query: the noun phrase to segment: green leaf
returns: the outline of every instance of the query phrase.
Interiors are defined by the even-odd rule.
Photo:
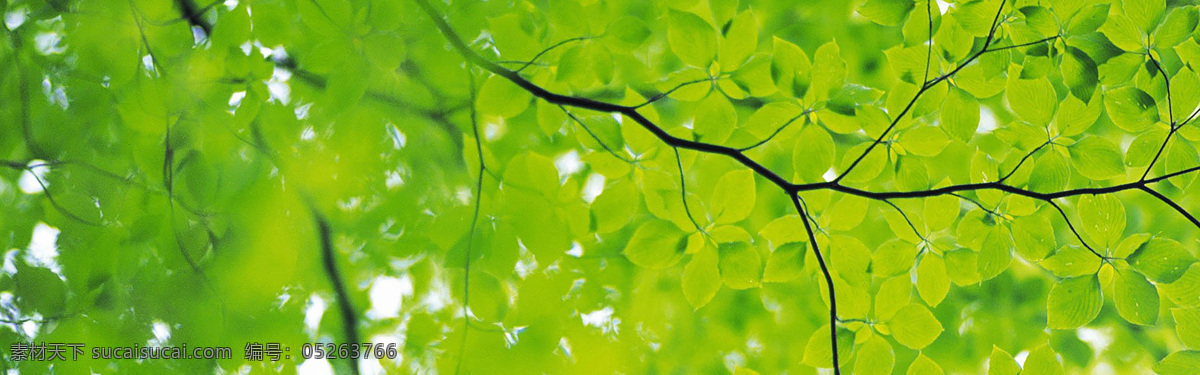
[[[733,131],[737,128],[738,122],[737,114],[734,107],[724,95],[716,94],[710,94],[701,104],[697,111],[693,126],[694,131],[697,135],[696,141],[719,144],[725,141]]]
[[[1154,29],[1158,24],[1161,16],[1165,8],[1165,1],[1149,0],[1121,0],[1124,12],[1137,27],[1144,32],[1148,32]]]
[[[1115,125],[1128,132],[1139,132],[1149,127],[1159,119],[1155,101],[1149,94],[1135,87],[1128,86],[1106,91],[1104,95],[1104,102],[1109,116]]]
[[[1171,309],[1176,325],[1176,331],[1181,341],[1185,347],[1192,349],[1200,349],[1200,308],[1177,308]]]
[[[1011,76],[1007,85],[1006,96],[1010,108],[1021,118],[1034,125],[1049,125],[1055,111],[1056,105],[1059,101],[1052,85],[1047,78],[1027,79],[1018,79]]]
[[[918,350],[929,345],[938,337],[943,330],[941,324],[937,319],[926,307],[915,303],[898,310],[889,322],[889,326],[896,341],[912,349]]]
[[[808,239],[804,230],[804,224],[799,215],[793,214],[780,217],[767,224],[758,234],[768,240],[774,246],[779,247],[792,242],[807,242]]]
[[[1058,360],[1056,354],[1049,345],[1043,345],[1030,352],[1025,361],[1021,374],[1026,375],[1061,375],[1064,373],[1062,365]]]
[[[1010,354],[994,345],[988,361],[988,375],[1017,375],[1021,370],[1020,366]]]
[[[23,309],[29,309],[48,317],[60,316],[65,310],[68,296],[65,283],[60,277],[47,268],[30,266],[23,261],[15,261],[16,272],[13,277],[19,306]]]
[[[776,36],[773,40],[774,55],[771,67],[771,75],[781,93],[787,96],[796,97],[804,96],[810,83],[809,76],[811,68],[811,63],[806,53],[796,45]]]
[[[869,0],[857,9],[858,13],[870,20],[881,25],[894,26],[901,24],[915,5],[914,0]]]
[[[905,131],[900,137],[899,142],[902,147],[909,152],[916,155],[930,157],[937,156],[949,143],[947,136],[943,131],[935,127],[917,127]]]
[[[800,179],[810,182],[824,181],[822,176],[832,167],[836,151],[836,147],[830,134],[823,128],[814,124],[810,124],[803,129],[793,150],[793,161],[796,173]]]
[[[903,275],[890,278],[883,282],[875,297],[875,318],[884,321],[891,319],[899,309],[909,304],[911,298],[912,282],[909,276]]]
[[[498,279],[485,272],[473,272],[469,281],[470,294],[471,298],[469,304],[471,314],[486,322],[492,322],[501,321],[507,313],[508,307],[508,296]]]
[[[1160,375],[1187,375],[1195,373],[1195,369],[1200,368],[1200,351],[1194,350],[1183,350],[1169,354],[1154,366],[1153,370]]]
[[[1169,48],[1175,46],[1189,38],[1197,26],[1198,19],[1200,15],[1195,7],[1187,6],[1173,8],[1161,24],[1158,24],[1151,37],[1151,40],[1154,46],[1160,48]]]
[[[640,226],[629,241],[622,253],[633,263],[640,267],[652,269],[663,269],[673,266],[682,258],[686,244],[684,233],[669,221],[659,220],[651,220]]]
[[[979,105],[972,95],[956,87],[950,89],[941,111],[941,123],[943,128],[950,137],[965,142],[969,142],[975,134],[979,123],[980,117]]]
[[[1067,161],[1060,153],[1054,152],[1046,152],[1035,160],[1034,166],[1029,177],[1028,186],[1029,190],[1041,193],[1047,193],[1061,191],[1068,185],[1071,172]]]
[[[830,326],[826,324],[815,330],[809,339],[805,348],[804,356],[802,362],[807,365],[820,368],[832,368],[833,364],[833,352],[831,344]],[[854,341],[854,333],[839,327],[837,330],[837,335],[839,366],[849,362],[853,347]]]
[[[1048,219],[1040,215],[1033,215],[1016,218],[1012,222],[1011,231],[1016,251],[1028,261],[1037,261],[1042,259],[1057,247],[1053,227]]]
[[[633,49],[641,45],[652,33],[649,27],[637,17],[625,16],[610,24],[606,30],[605,35],[613,40],[617,46],[627,50]]]
[[[1053,255],[1041,261],[1039,264],[1059,277],[1075,277],[1095,274],[1099,271],[1101,264],[1100,258],[1088,250],[1079,247],[1071,246],[1067,246],[1062,248]]]
[[[720,272],[718,266],[718,257],[717,250],[711,246],[704,246],[699,252],[694,255],[684,269],[681,282],[684,295],[690,305],[697,310],[709,303],[719,290],[721,285]]]
[[[1135,272],[1128,271],[1118,273],[1114,287],[1114,302],[1120,315],[1131,323],[1148,326],[1154,325],[1157,320],[1159,309],[1159,296],[1156,287],[1148,282],[1145,277]]]
[[[1115,247],[1123,235],[1126,225],[1126,211],[1124,206],[1118,198],[1110,194],[1102,195],[1084,195],[1080,197],[1078,204],[1078,211],[1080,218],[1079,228],[1096,244],[1105,247]]]
[[[855,364],[855,374],[871,374],[884,375],[891,374],[895,363],[895,355],[891,346],[886,340],[879,336],[873,336],[858,350],[857,357]]]
[[[1060,66],[1065,82],[1070,89],[1071,94],[1085,102],[1090,101],[1099,79],[1099,73],[1096,64],[1088,55],[1078,48],[1070,47],[1067,51],[1063,58]]]
[[[514,117],[524,112],[529,105],[532,98],[530,93],[503,77],[494,74],[486,80],[477,95],[476,106],[481,113],[506,118]]]
[[[1132,266],[1143,274],[1149,279],[1157,283],[1171,283],[1181,278],[1191,264],[1196,263],[1195,259],[1183,245],[1171,239],[1155,237],[1143,244],[1127,259]]]
[[[1123,162],[1123,155],[1114,143],[1104,138],[1091,136],[1083,138],[1068,148],[1073,164],[1081,175],[1087,178],[1095,180],[1106,180],[1125,174],[1125,168]]]
[[[1012,246],[1007,233],[997,230],[992,230],[985,239],[979,253],[977,263],[979,273],[982,280],[988,280],[993,278],[1008,268],[1013,259],[1012,250]]]
[[[833,368],[833,347],[830,343],[829,330],[829,325],[824,325],[814,331],[809,339],[809,344],[804,346],[804,363],[816,368]],[[838,359],[839,365],[850,362],[850,356],[854,346],[854,333],[838,327]]]
[[[1147,37],[1147,33],[1139,28],[1138,24],[1125,14],[1110,14],[1100,30],[1114,45],[1126,51],[1133,52],[1144,51],[1144,47]]]
[[[763,272],[763,266],[761,257],[756,249],[747,242],[736,242],[728,244],[722,244],[719,249],[720,260],[719,265],[721,277],[725,284],[732,289],[745,289],[759,286],[762,280]]]
[[[942,258],[932,254],[928,254],[922,258],[920,263],[917,267],[917,279],[916,281],[918,292],[922,299],[931,306],[937,306],[944,299],[950,288],[950,280],[948,276],[945,262]]]
[[[851,174],[847,175],[845,179],[852,182],[866,182],[878,177],[883,170],[887,162],[887,154],[883,147],[876,147],[860,161]],[[868,141],[855,146],[846,151],[843,157],[841,165],[841,170],[847,170],[854,161],[867,150],[872,142]]]
[[[597,233],[610,233],[622,228],[627,224],[640,205],[640,199],[636,187],[632,181],[624,180],[607,187],[600,195],[596,197],[591,206],[591,210]]]
[[[711,200],[712,204],[711,213],[717,223],[722,224],[734,223],[747,218],[754,209],[756,198],[756,190],[754,178],[754,173],[749,170],[737,170],[726,173],[719,179],[713,192]]]
[[[1067,96],[1061,104],[1056,116],[1055,127],[1060,130],[1060,135],[1067,136],[1072,136],[1080,134],[1089,129],[1099,118],[1103,109],[1102,102],[1098,96],[1093,96],[1089,102],[1085,103],[1081,101],[1073,96]]]
[[[1102,26],[1107,18],[1110,8],[1110,4],[1098,4],[1087,6],[1079,10],[1079,12],[1072,16],[1066,28],[1068,34],[1081,35],[1090,33]]]
[[[1165,105],[1160,107],[1160,117],[1174,118],[1176,122],[1182,122],[1189,116],[1200,103],[1200,77],[1189,65],[1179,70],[1171,79],[1170,92],[1172,97],[1170,102],[1171,112],[1166,111]]]
[[[912,269],[918,252],[917,247],[912,244],[906,242],[898,239],[892,239],[882,244],[874,253],[872,257],[873,271],[876,276],[885,277],[889,277],[905,273]]]
[[[951,281],[959,285],[967,285],[974,284],[980,281],[980,276],[977,269],[977,263],[978,257],[976,252],[968,249],[957,249],[945,253],[944,257],[947,273]]]
[[[1165,170],[1169,173],[1180,171],[1200,165],[1200,156],[1190,143],[1183,140],[1177,139],[1169,145],[1164,157],[1163,163]],[[1183,191],[1195,181],[1196,174],[1189,173],[1168,179],[1168,182]]]
[[[1163,129],[1152,129],[1144,132],[1132,141],[1127,151],[1126,158],[1126,164],[1132,167],[1147,167],[1154,158],[1167,135],[1167,131]]]
[[[1048,36],[1058,35],[1059,25],[1055,15],[1047,8],[1039,6],[1025,6],[1018,9],[1024,16],[1026,25],[1031,29],[1041,35]]]
[[[1200,266],[1191,265],[1188,269],[1182,276],[1172,283],[1160,285],[1172,301],[1181,306],[1187,307],[1200,306]]]
[[[842,59],[839,45],[834,41],[830,41],[819,47],[814,56],[812,71],[812,84],[810,93],[805,97],[814,100],[822,100],[827,99],[832,91],[841,88],[847,75],[846,62]]]
[[[763,277],[763,282],[788,282],[794,280],[802,275],[807,246],[805,243],[789,243],[775,249],[768,258]]]
[[[1047,308],[1048,318],[1047,327],[1051,329],[1073,329],[1088,324],[1097,317],[1103,304],[1103,300],[1099,281],[1096,275],[1091,275],[1064,279],[1055,284],[1049,292]]]
[[[758,26],[753,10],[747,10],[733,18],[721,43],[719,54],[719,62],[723,70],[728,71],[735,70],[744,63],[757,48]]]
[[[687,64],[698,67],[708,67],[716,55],[718,44],[717,35],[711,24],[693,13],[671,10],[668,21],[668,40],[672,52]]]
[[[801,125],[798,123],[790,124],[788,122],[803,121],[797,118],[805,110],[793,101],[775,101],[764,105],[755,111],[746,122],[743,126],[745,130],[753,135],[758,139],[766,139],[778,131],[786,125]]]
[[[943,369],[933,360],[923,354],[918,354],[917,358],[909,365],[906,375],[943,375],[944,373]]]

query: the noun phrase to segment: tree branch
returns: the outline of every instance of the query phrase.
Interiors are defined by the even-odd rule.
[[[837,331],[837,322],[838,322],[834,284],[830,271],[820,251],[812,228],[810,223],[811,218],[804,209],[801,204],[801,200],[798,194],[793,193],[791,196],[793,203],[803,222],[813,253],[817,259],[828,289],[828,295],[830,306],[830,329],[832,356],[832,364],[835,374],[840,374]]]
[[[343,325],[344,343],[360,343],[358,328],[358,319],[351,304],[349,296],[338,270],[331,237],[331,230],[327,219],[321,214],[313,203],[308,202],[318,231],[321,249],[322,263],[335,295],[339,308]],[[356,375],[360,373],[356,359],[348,358],[352,375]]]

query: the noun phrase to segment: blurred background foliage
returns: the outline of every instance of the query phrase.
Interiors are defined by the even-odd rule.
[[[7,368],[26,373],[274,373],[351,371],[350,361],[300,360],[302,342],[344,342],[348,320],[362,341],[400,344],[400,358],[354,363],[365,373],[813,373],[830,366],[824,281],[788,197],[726,157],[672,149],[626,118],[545,103],[500,77],[466,64],[414,1],[0,0],[4,13],[0,59],[0,201],[0,339]],[[817,226],[817,240],[838,278],[842,369],[886,373],[979,373],[1016,360],[1077,373],[1146,373],[1169,353],[1200,344],[1179,317],[1193,314],[1200,268],[1192,268],[1198,229],[1155,197],[1136,191],[1058,201],[1092,246],[1113,259],[1103,265],[1085,253],[1061,215],[1049,204],[995,191],[886,202],[818,189],[801,194]],[[746,154],[788,179],[811,184],[839,174],[888,126],[924,81],[948,72],[983,47],[1000,1],[583,0],[439,1],[434,5],[471,48],[554,92],[643,107],[640,111],[674,136],[742,148],[766,141]],[[986,54],[916,102],[912,114],[843,183],[868,191],[902,191],[994,180],[1015,169],[1009,184],[1043,192],[1135,182],[1175,119],[1185,118],[1200,98],[1200,83],[1190,64],[1200,56],[1192,1],[1019,1],[1004,3],[993,45],[1007,49]],[[92,345],[231,345],[233,360],[14,362],[7,353],[14,342],[80,342]],[[1093,320],[1052,323],[1046,301],[1062,276],[1096,279],[1105,297]],[[1152,280],[1153,316],[1126,317],[1113,278],[1145,273]],[[1195,166],[1200,131],[1184,126],[1150,176]],[[240,355],[246,342],[280,342],[291,348],[289,361],[247,361]],[[1197,208],[1193,176],[1154,185],[1185,208]],[[1170,269],[1156,273],[1133,264],[1131,253],[1152,247],[1162,247]],[[333,286],[321,248],[324,223],[345,296]],[[1003,265],[980,265],[981,250],[1008,254]],[[1160,73],[1173,77],[1172,106]]]

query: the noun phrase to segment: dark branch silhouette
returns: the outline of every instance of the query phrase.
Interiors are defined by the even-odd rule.
[[[351,304],[350,298],[338,269],[332,241],[332,231],[326,218],[316,207],[313,203],[308,202],[317,228],[320,242],[322,265],[334,291],[341,317],[345,343],[361,343],[358,331],[358,319]],[[358,375],[360,373],[357,359],[347,358],[352,374]]]
[[[1050,41],[1061,37],[1055,36],[1029,43],[992,48],[1006,1],[1001,2],[982,47],[950,71],[928,80],[930,62],[927,63],[925,80],[917,93],[884,131],[833,181],[799,184],[788,181],[743,153],[752,147],[739,149],[717,144],[689,140],[673,136],[638,112],[639,107],[651,104],[683,86],[708,81],[716,78],[687,82],[636,106],[625,106],[583,97],[554,93],[530,81],[514,71],[486,59],[466,45],[438,11],[426,0],[414,0],[454,48],[469,63],[508,80],[540,99],[564,107],[574,107],[622,115],[631,119],[677,152],[681,148],[708,154],[722,155],[736,161],[777,186],[792,199],[795,208],[804,221],[806,232],[829,289],[831,341],[835,374],[839,374],[836,325],[838,321],[833,281],[829,268],[819,250],[809,214],[805,209],[799,193],[809,191],[828,190],[885,202],[900,210],[891,200],[951,195],[970,201],[993,216],[999,214],[962,195],[965,191],[996,190],[1045,202],[1059,211],[1070,228],[1082,244],[1103,260],[1108,260],[1089,246],[1081,237],[1055,199],[1086,195],[1111,194],[1129,190],[1143,190],[1171,206],[1200,229],[1200,222],[1175,202],[1153,190],[1149,185],[1177,176],[1200,170],[1200,165],[1154,178],[1143,178],[1137,181],[1104,187],[1075,188],[1054,192],[1037,192],[1014,186],[1004,184],[1031,156],[1052,142],[1046,142],[1025,155],[1015,168],[998,181],[959,184],[924,190],[908,191],[871,191],[843,185],[839,181],[850,173],[898,124],[927,90],[948,79],[986,53],[1027,46]],[[901,214],[908,220],[907,215],[900,209]],[[917,230],[909,219],[909,226]]]

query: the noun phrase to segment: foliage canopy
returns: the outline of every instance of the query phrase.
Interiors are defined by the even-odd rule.
[[[6,250],[0,281],[0,343],[81,341],[89,345],[222,345],[277,342],[291,347],[292,359],[276,362],[245,359],[45,362],[3,360],[24,373],[337,370],[403,373],[815,373],[820,369],[882,374],[1099,372],[1185,374],[1200,368],[1200,267],[1196,261],[1200,129],[1193,124],[1200,107],[1200,9],[1191,1],[1115,0],[834,1],[734,0],[282,1],[0,0],[5,15],[0,60],[0,250]],[[398,342],[396,360],[303,360],[297,354],[302,342]]]

